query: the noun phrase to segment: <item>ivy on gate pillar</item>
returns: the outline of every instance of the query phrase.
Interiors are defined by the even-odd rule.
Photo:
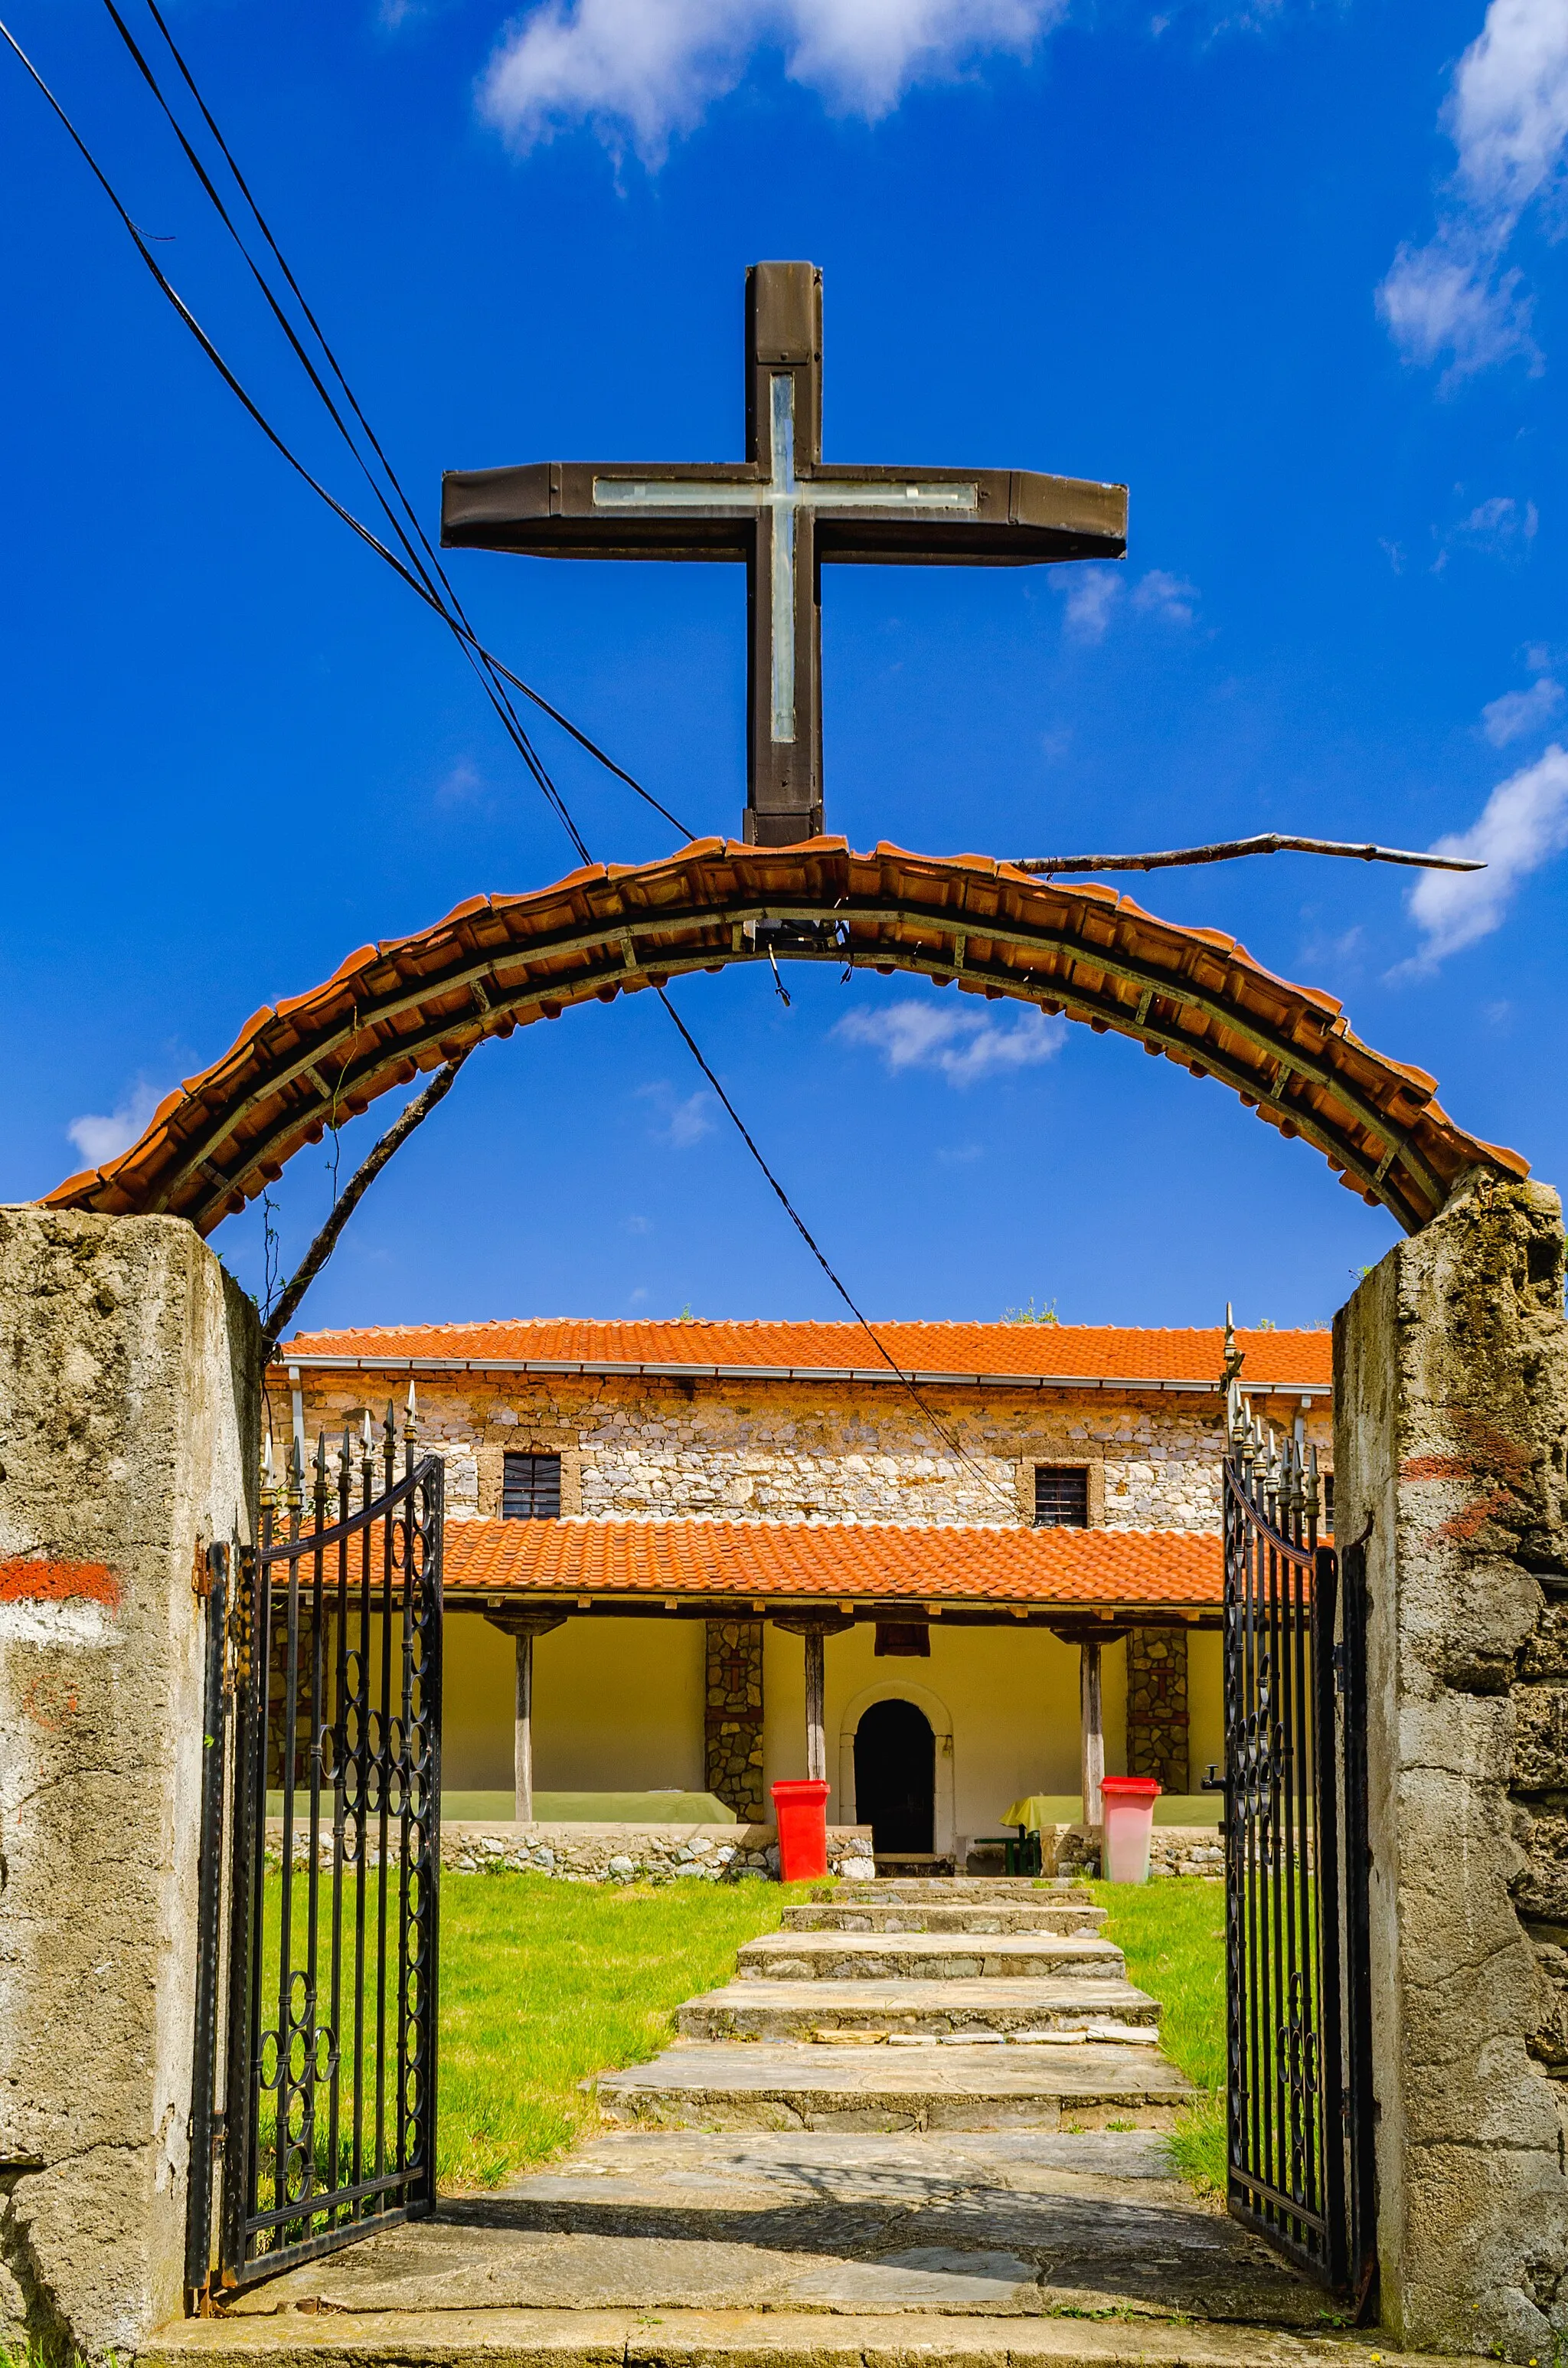
[[[707,1621],[705,1683],[705,1787],[744,1822],[762,1822],[764,1810],[763,1769],[763,1622],[752,1620],[726,1619]]]
[[[1568,1333],[1563,1312],[1563,1230],[1555,1193],[1472,1172],[1429,1226],[1389,1253],[1335,1321],[1335,1527],[1345,1585],[1354,1586],[1365,1554],[1370,1964],[1346,1971],[1370,2003],[1378,2248],[1383,2320],[1407,2348],[1559,2361],[1568,2336]]]

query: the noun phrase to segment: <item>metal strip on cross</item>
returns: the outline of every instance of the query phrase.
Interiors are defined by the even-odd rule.
[[[808,262],[755,264],[746,275],[746,460],[741,463],[642,464],[551,461],[444,476],[442,544],[559,557],[744,562],[748,579],[748,843],[782,847],[820,835],[823,824],[820,568],[824,563],[1007,565],[1121,558],[1126,549],[1127,488],[1022,470],[846,465],[822,460],[822,272]]]

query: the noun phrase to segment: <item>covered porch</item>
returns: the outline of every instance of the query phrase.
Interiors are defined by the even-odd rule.
[[[1178,1822],[1210,1823],[1213,1800],[1196,1798],[1204,1766],[1222,1758],[1219,1635],[1222,1578],[1219,1539],[1207,1533],[601,1520],[546,1521],[453,1520],[447,1531],[444,1784],[449,1815],[529,1819],[620,1815],[636,1823],[703,1816],[767,1822],[773,1781],[815,1773],[829,1782],[829,1823],[872,1827],[881,1857],[960,1856],[1025,1795],[1045,1796],[1052,1815],[1098,1824],[1101,1773],[1157,1774]]]

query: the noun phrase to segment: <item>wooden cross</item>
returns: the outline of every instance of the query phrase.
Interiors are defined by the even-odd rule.
[[[823,830],[820,568],[824,562],[912,564],[1006,564],[1122,557],[1126,545],[1126,487],[1020,471],[850,466],[822,461],[822,272],[806,262],[767,262],[751,267],[746,282],[746,461],[740,465],[547,462],[443,476],[442,544],[562,557],[744,561],[748,578],[749,669],[747,842],[770,846],[794,844]]]

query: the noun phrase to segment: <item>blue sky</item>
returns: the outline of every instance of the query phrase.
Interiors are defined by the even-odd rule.
[[[1562,999],[1568,800],[1563,374],[1568,22],[1559,0],[1269,0],[1161,6],[1031,0],[567,0],[510,18],[483,0],[179,1],[169,19],[431,529],[442,469],[554,458],[721,459],[742,450],[741,298],[748,261],[806,256],[825,269],[827,458],[1031,467],[1130,483],[1131,554],[1119,570],[829,570],[824,597],[828,827],[935,851],[1142,848],[1275,827],[1489,855],[1479,889],[1412,888],[1409,874],[1290,858],[1132,882],[1152,910],[1233,931],[1269,967],[1338,994],[1365,1039],[1435,1072],[1452,1115],[1560,1179],[1568,1165],[1551,1011]],[[26,1199],[127,1138],[153,1099],[222,1052],[251,1012],[474,893],[548,882],[571,853],[437,624],[289,475],[183,333],[37,95],[0,56],[5,478],[3,997],[8,1069],[0,1199]],[[846,1281],[873,1315],[992,1316],[1029,1298],[1086,1322],[1325,1321],[1392,1228],[1224,1094],[1108,1037],[954,1011],[923,984],[798,968],[788,1010],[756,969],[687,984],[680,1007]],[[833,1315],[839,1310],[649,997],[488,1046],[368,1200],[304,1313],[307,1324],[564,1314]],[[457,553],[452,573],[488,641],[699,829],[737,830],[744,799],[744,577],[739,568],[575,564]],[[16,0],[11,25],[73,111],[177,286],[312,465],[355,504],[362,494],[112,31],[89,0]],[[546,728],[540,739],[596,856],[632,860],[667,848],[666,827]],[[329,1143],[295,1159],[274,1196],[285,1272],[330,1204]],[[263,1284],[261,1213],[213,1237],[249,1288]],[[344,1176],[390,1111],[344,1132]]]

